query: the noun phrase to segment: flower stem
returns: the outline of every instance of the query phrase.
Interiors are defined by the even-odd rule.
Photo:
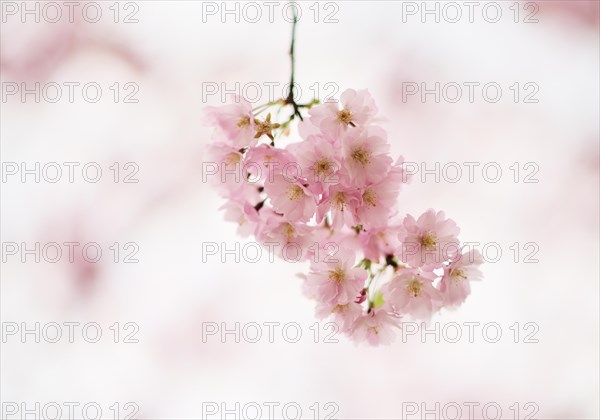
[[[297,115],[301,121],[303,119],[299,109],[299,106],[296,102],[294,96],[295,67],[295,40],[296,28],[298,19],[297,14],[296,3],[292,1],[293,19],[292,32],[292,36],[290,50],[289,54],[291,59],[291,73],[289,93],[285,101],[289,104],[293,106],[294,112],[290,119],[292,119]]]
[[[257,114],[267,109],[271,106],[275,105],[279,102],[277,101],[273,101],[265,104],[260,105],[252,109],[253,112]]]

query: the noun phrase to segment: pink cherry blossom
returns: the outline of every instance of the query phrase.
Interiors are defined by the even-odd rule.
[[[319,302],[326,303],[332,305],[344,305],[354,301],[359,296],[367,277],[367,273],[364,269],[354,268],[356,261],[354,252],[348,249],[341,249],[333,255],[327,255],[320,261],[311,261],[311,269],[306,278],[305,285],[305,293],[310,297],[315,299]]]
[[[361,189],[361,204],[357,209],[358,223],[366,227],[383,227],[388,225],[390,216],[394,207],[396,206],[397,200],[403,181],[403,172],[400,165],[392,168],[385,178],[377,183],[369,185]]]
[[[356,218],[357,210],[361,202],[361,195],[358,189],[351,187],[344,187],[342,183],[338,185],[330,186],[329,190],[324,193],[318,207],[317,214],[317,219],[320,223],[327,213],[331,215],[332,228],[339,229],[344,226],[352,227],[358,223]]]
[[[398,319],[383,309],[375,309],[357,318],[352,328],[351,335],[352,339],[357,342],[361,342],[365,341],[374,346],[383,345],[388,345],[392,343],[395,337],[394,329],[398,327]]]
[[[233,222],[237,224],[237,233],[243,237],[247,237],[254,233],[256,227],[256,223],[251,222],[244,211],[244,205],[238,202],[232,200],[225,203],[220,209],[225,210],[225,214],[224,219],[227,221]]]
[[[215,135],[218,140],[221,140],[237,149],[255,145],[257,141],[255,138],[256,133],[251,103],[242,98],[236,98],[236,103],[220,107],[207,107],[206,114],[206,118],[207,122],[217,128]]]
[[[457,254],[459,247],[459,242],[457,236],[460,230],[452,219],[446,219],[443,211],[435,212],[432,208],[424,213],[416,221],[412,215],[407,215],[403,223],[403,229],[400,235],[402,244],[400,251],[401,259],[413,267],[419,267],[426,266],[432,268],[441,267],[443,263]]]
[[[287,261],[298,261],[306,259],[311,245],[311,232],[313,228],[303,224],[290,222],[289,220],[277,214],[272,214],[262,225],[259,233],[257,233],[257,238],[273,250],[282,258]]]
[[[341,332],[349,333],[354,325],[357,319],[363,315],[363,307],[359,304],[355,302],[349,302],[345,304],[333,304],[322,302],[318,302],[316,308],[316,314],[318,319],[324,319],[331,316],[333,321],[338,327]]]
[[[311,239],[312,243],[309,249],[309,253],[307,257],[313,262],[317,262],[326,260],[331,261],[337,259],[336,256],[340,250],[347,249],[355,250],[360,249],[360,244],[354,232],[345,229],[335,230],[328,226],[323,224],[312,229],[311,234]]]
[[[369,230],[362,232],[359,236],[364,254],[366,258],[376,262],[388,255],[393,255],[394,251],[401,245],[398,239],[398,233],[399,227],[391,225],[384,227],[367,229]]]
[[[341,151],[326,140],[325,136],[319,135],[313,135],[301,142],[288,146],[287,150],[293,151],[293,153],[296,157],[301,169],[301,176],[306,179],[310,183],[317,183],[321,185],[321,192],[329,186],[339,182],[339,178],[335,174],[341,169]]]
[[[425,272],[418,269],[402,269],[389,283],[385,285],[383,294],[385,301],[391,304],[396,310],[402,314],[409,314],[415,318],[424,319],[429,319],[434,312],[441,308],[443,301],[441,294],[433,285],[436,276],[431,272]]]
[[[444,275],[441,280],[440,285],[440,290],[443,296],[444,302],[447,306],[457,306],[464,302],[471,291],[470,282],[481,280],[482,276],[479,266],[483,263],[483,259],[479,251],[475,249],[471,249],[466,252],[461,253],[449,266],[444,269]]]
[[[275,174],[281,174],[283,169],[294,163],[294,156],[284,149],[276,148],[266,144],[262,144],[248,150],[244,159],[243,164],[245,178],[249,179],[255,182],[263,182],[269,179],[273,179]]]
[[[242,187],[245,182],[243,175],[242,165],[243,155],[239,150],[225,143],[214,143],[208,146],[207,157],[205,164],[210,171],[207,170],[206,177],[211,184],[216,186],[220,193],[226,195]]]
[[[304,183],[301,178],[291,179],[279,174],[275,174],[272,181],[267,180],[265,184],[265,190],[275,211],[282,214],[290,221],[301,221],[305,222],[311,219],[315,213],[316,209],[316,200],[312,193],[308,190],[308,184]]]
[[[354,130],[346,134],[342,139],[342,144],[344,159],[344,166],[353,185],[360,188],[365,186],[370,183],[375,183],[381,181],[387,174],[391,167],[392,159],[388,154],[389,148],[384,131],[376,127],[363,130]]]
[[[352,89],[348,89],[341,94],[341,110],[337,103],[329,102],[310,110],[310,122],[317,127],[323,132],[335,137],[344,132],[353,128],[366,126],[373,118],[377,112],[377,108],[375,103],[369,92],[365,89],[356,91]]]

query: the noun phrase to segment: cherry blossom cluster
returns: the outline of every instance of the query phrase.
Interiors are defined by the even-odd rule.
[[[316,311],[319,318],[331,317],[341,330],[357,342],[364,341],[374,345],[391,343],[403,317],[427,320],[443,307],[455,307],[463,302],[470,293],[470,281],[482,279],[479,267],[483,259],[477,250],[460,246],[458,226],[441,211],[428,210],[417,218],[410,215],[400,218],[397,207],[399,192],[408,179],[403,170],[403,159],[392,160],[386,132],[377,123],[377,106],[367,90],[346,90],[336,103],[294,105],[294,114],[280,124],[273,120],[290,104],[284,99],[254,108],[241,97],[232,104],[207,110],[207,120],[215,129],[208,154],[213,169],[211,179],[227,201],[223,206],[226,219],[237,224],[239,234],[246,237],[252,235],[262,244],[277,250],[278,256],[289,261],[308,261],[310,267],[308,273],[300,274],[305,294],[316,301]],[[302,121],[297,125],[301,141],[290,142],[290,124],[297,115]],[[300,112],[304,108],[309,112],[303,120]],[[259,115],[270,110],[276,114]]]

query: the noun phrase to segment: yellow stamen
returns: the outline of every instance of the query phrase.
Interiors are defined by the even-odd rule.
[[[352,121],[352,115],[350,111],[345,108],[338,112],[337,117],[340,122],[347,125],[351,123]]]
[[[226,155],[224,160],[227,167],[230,167],[235,165],[240,162],[241,158],[240,154],[235,152],[231,152]]]
[[[420,296],[423,283],[419,280],[416,278],[414,278],[407,283],[406,286],[407,291],[415,298]]]
[[[360,146],[353,150],[351,154],[352,159],[358,162],[363,165],[367,165],[370,161],[371,156],[371,152],[367,150],[362,146]]]
[[[304,195],[304,191],[301,187],[297,185],[293,185],[292,187],[288,189],[288,199],[291,200],[295,200],[303,196]]]
[[[435,235],[430,233],[426,233],[421,237],[420,242],[422,247],[429,251],[434,250],[435,250],[437,244]]]
[[[284,233],[286,236],[288,242],[292,241],[291,240],[295,235],[296,231],[294,227],[289,223],[286,223],[283,229],[284,229]]]
[[[332,171],[333,162],[327,158],[322,158],[315,162],[314,169],[316,175],[327,175],[331,173]]]
[[[379,332],[379,328],[376,326],[371,326],[373,327],[369,327],[368,330],[376,334],[376,336]]]
[[[339,191],[335,194],[333,201],[334,206],[340,211],[344,211],[344,208],[346,204],[346,200],[345,195],[343,192]]]
[[[376,202],[377,194],[371,189],[366,189],[363,194],[362,196],[365,203],[372,207],[376,207]]]
[[[237,124],[238,129],[239,128],[242,128],[250,125],[250,120],[249,116],[245,116],[241,118],[240,119]]]
[[[462,280],[467,280],[467,277],[462,269],[458,268],[455,268],[451,270],[449,274],[451,279],[458,282]]]
[[[342,315],[346,313],[348,309],[349,304],[341,305],[338,304],[333,307],[331,311],[333,313],[338,313],[342,314]]]
[[[329,279],[337,283],[340,283],[345,280],[345,272],[342,268],[338,268],[329,271]]]

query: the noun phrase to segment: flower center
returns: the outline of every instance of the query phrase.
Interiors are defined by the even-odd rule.
[[[366,189],[363,194],[362,196],[365,203],[372,207],[376,207],[376,202],[377,194],[371,189]]]
[[[379,328],[376,326],[372,326],[368,328],[368,332],[369,331],[377,335],[379,332]]]
[[[283,229],[283,230],[288,242],[290,242],[293,237],[294,237],[296,232],[294,227],[289,223],[286,223]]]
[[[407,282],[406,287],[407,291],[415,298],[420,296],[423,283],[419,280],[415,278]]]
[[[315,162],[314,169],[316,175],[328,175],[332,170],[332,161],[327,158],[321,158]]]
[[[297,185],[293,185],[292,187],[288,189],[288,199],[293,201],[303,196],[304,195],[304,191],[301,187]]]
[[[240,128],[251,125],[250,124],[250,120],[249,116],[242,116],[237,123],[237,127]]]
[[[338,210],[343,211],[346,204],[346,200],[345,195],[343,192],[340,191],[335,194],[333,202],[335,206]]]
[[[353,150],[351,154],[352,159],[358,162],[364,166],[370,162],[371,154],[371,152],[365,149],[365,148],[361,146]]]
[[[436,246],[436,239],[435,235],[430,233],[427,233],[422,236],[421,235],[420,243],[422,247],[429,251],[434,250],[435,250]]]
[[[338,267],[338,268],[329,271],[329,279],[337,283],[340,283],[345,280],[345,272],[342,268]]]
[[[337,113],[337,117],[340,122],[347,125],[351,123],[352,118],[352,114],[351,113],[348,109],[345,108],[343,109]]]
[[[240,162],[241,158],[240,154],[233,152],[229,152],[225,157],[224,161],[227,167],[230,167],[235,165]]]
[[[331,311],[333,313],[338,313],[342,314],[342,315],[346,313],[348,309],[349,304],[341,305],[338,304],[334,306]]]
[[[462,280],[466,280],[468,278],[467,277],[462,269],[458,268],[455,268],[451,270],[449,274],[450,274],[451,279],[458,282]]]

